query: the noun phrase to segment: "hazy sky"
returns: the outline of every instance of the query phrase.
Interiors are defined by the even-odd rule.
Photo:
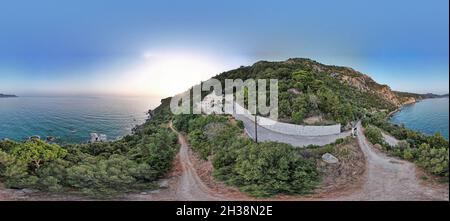
[[[43,0],[37,1],[5,0],[0,5],[0,93],[29,94],[125,94],[129,95],[154,94],[160,96],[170,95],[218,73],[244,65],[249,65],[259,60],[284,60],[290,57],[306,57],[328,64],[350,66],[371,76],[379,82],[387,84],[397,91],[448,93],[449,89],[449,22],[448,0],[395,1],[387,0],[367,1],[356,0],[328,1],[251,1],[247,0],[199,1],[195,0],[183,1],[166,0],[162,1],[112,1],[78,1]]]

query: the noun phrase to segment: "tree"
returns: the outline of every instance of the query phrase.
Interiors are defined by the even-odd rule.
[[[57,159],[65,157],[67,155],[67,151],[56,144],[48,144],[43,141],[39,140],[29,140],[22,145],[18,145],[15,149],[12,150],[12,155],[18,158],[18,159],[27,163],[34,167],[35,169],[39,169],[42,164],[47,161],[51,161]]]
[[[287,100],[281,100],[279,103],[280,116],[286,118],[291,116],[290,105],[289,101]]]
[[[338,111],[338,116],[335,116],[336,119],[337,117],[339,122],[340,121],[342,123],[350,121],[354,119],[354,112],[352,106],[348,103],[345,104],[340,106],[339,110]]]
[[[325,113],[329,113],[333,116],[338,116],[339,118],[338,109],[340,106],[339,100],[337,96],[329,89],[325,88],[321,88],[318,92],[317,95],[320,101],[319,104],[319,109]]]

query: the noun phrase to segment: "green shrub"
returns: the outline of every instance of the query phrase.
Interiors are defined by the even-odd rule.
[[[398,148],[401,150],[405,150],[410,148],[410,145],[407,141],[403,140],[398,142],[397,147]]]
[[[366,128],[365,133],[365,134],[369,141],[373,144],[379,144],[383,146],[384,146],[385,142],[381,132],[378,128],[371,126],[370,126]]]
[[[414,157],[412,150],[408,148],[409,149],[404,149],[403,152],[403,158],[407,160],[411,160],[415,158]]]
[[[297,154],[295,149],[289,145],[272,142],[265,142],[258,144],[253,144],[241,149],[238,156],[233,170],[237,177],[233,181],[233,183],[240,185],[242,190],[254,196],[269,196],[280,193],[287,194],[299,194],[310,193],[317,184],[319,176],[314,163],[312,160],[306,159]]]
[[[447,177],[449,176],[449,148],[432,148],[427,144],[423,143],[419,148],[418,153],[418,157],[417,161],[419,165],[423,167],[428,171],[436,175]]]
[[[244,129],[245,127],[244,123],[242,122],[244,121],[239,120],[235,120],[237,121],[237,125],[240,129]]]

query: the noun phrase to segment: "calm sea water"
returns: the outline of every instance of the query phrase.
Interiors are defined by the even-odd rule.
[[[410,105],[403,107],[401,111],[396,113],[391,119],[392,122],[397,123],[402,123],[408,128],[420,131],[426,134],[431,135],[438,131],[448,140],[449,136],[449,98],[437,98],[435,99],[426,99],[415,104]]]
[[[90,133],[94,133],[106,134],[109,140],[113,140],[130,133],[132,128],[136,125],[144,122],[147,117],[146,112],[158,106],[160,102],[160,98],[134,98],[100,97],[19,97],[17,98],[0,98],[0,139],[5,138],[17,140],[22,140],[34,135],[39,135],[43,140],[48,136],[52,136],[57,138],[56,142],[61,143],[80,143],[87,142],[90,138]]]

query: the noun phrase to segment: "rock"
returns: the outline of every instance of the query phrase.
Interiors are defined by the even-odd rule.
[[[298,95],[302,93],[298,90],[294,88],[290,88],[292,89],[288,89],[288,92],[292,94]]]
[[[339,74],[335,72],[331,72],[333,73],[330,73],[330,76],[334,78],[338,77],[339,75]]]
[[[326,162],[326,163],[333,164],[337,163],[339,162],[337,158],[334,156],[328,153],[324,153],[326,154],[322,155],[322,160]]]
[[[149,193],[145,192],[141,192],[140,194],[143,195],[147,195]]]
[[[38,192],[37,190],[29,189],[24,189],[20,190],[21,193],[26,194],[32,194]]]
[[[374,145],[373,146],[373,147],[379,150],[383,150],[383,148],[380,144],[376,144]]]
[[[160,190],[153,190],[148,193],[152,194],[155,194],[160,192]]]
[[[91,133],[90,136],[91,136],[90,141],[91,143],[100,142],[106,142],[107,140],[107,135],[103,134]]]
[[[90,142],[93,143],[97,142],[99,137],[97,133],[91,133],[90,135],[91,137]]]
[[[106,142],[107,140],[107,135],[103,134],[100,134],[98,139],[99,139],[100,142]]]
[[[52,142],[56,140],[56,138],[52,136],[47,136],[46,140],[48,141],[46,142]]]
[[[168,188],[169,186],[169,181],[167,180],[162,180],[158,181],[158,184],[160,188]]]
[[[29,136],[29,140],[33,140],[31,141],[35,140],[39,140],[42,138],[38,135],[34,135],[30,137]]]

